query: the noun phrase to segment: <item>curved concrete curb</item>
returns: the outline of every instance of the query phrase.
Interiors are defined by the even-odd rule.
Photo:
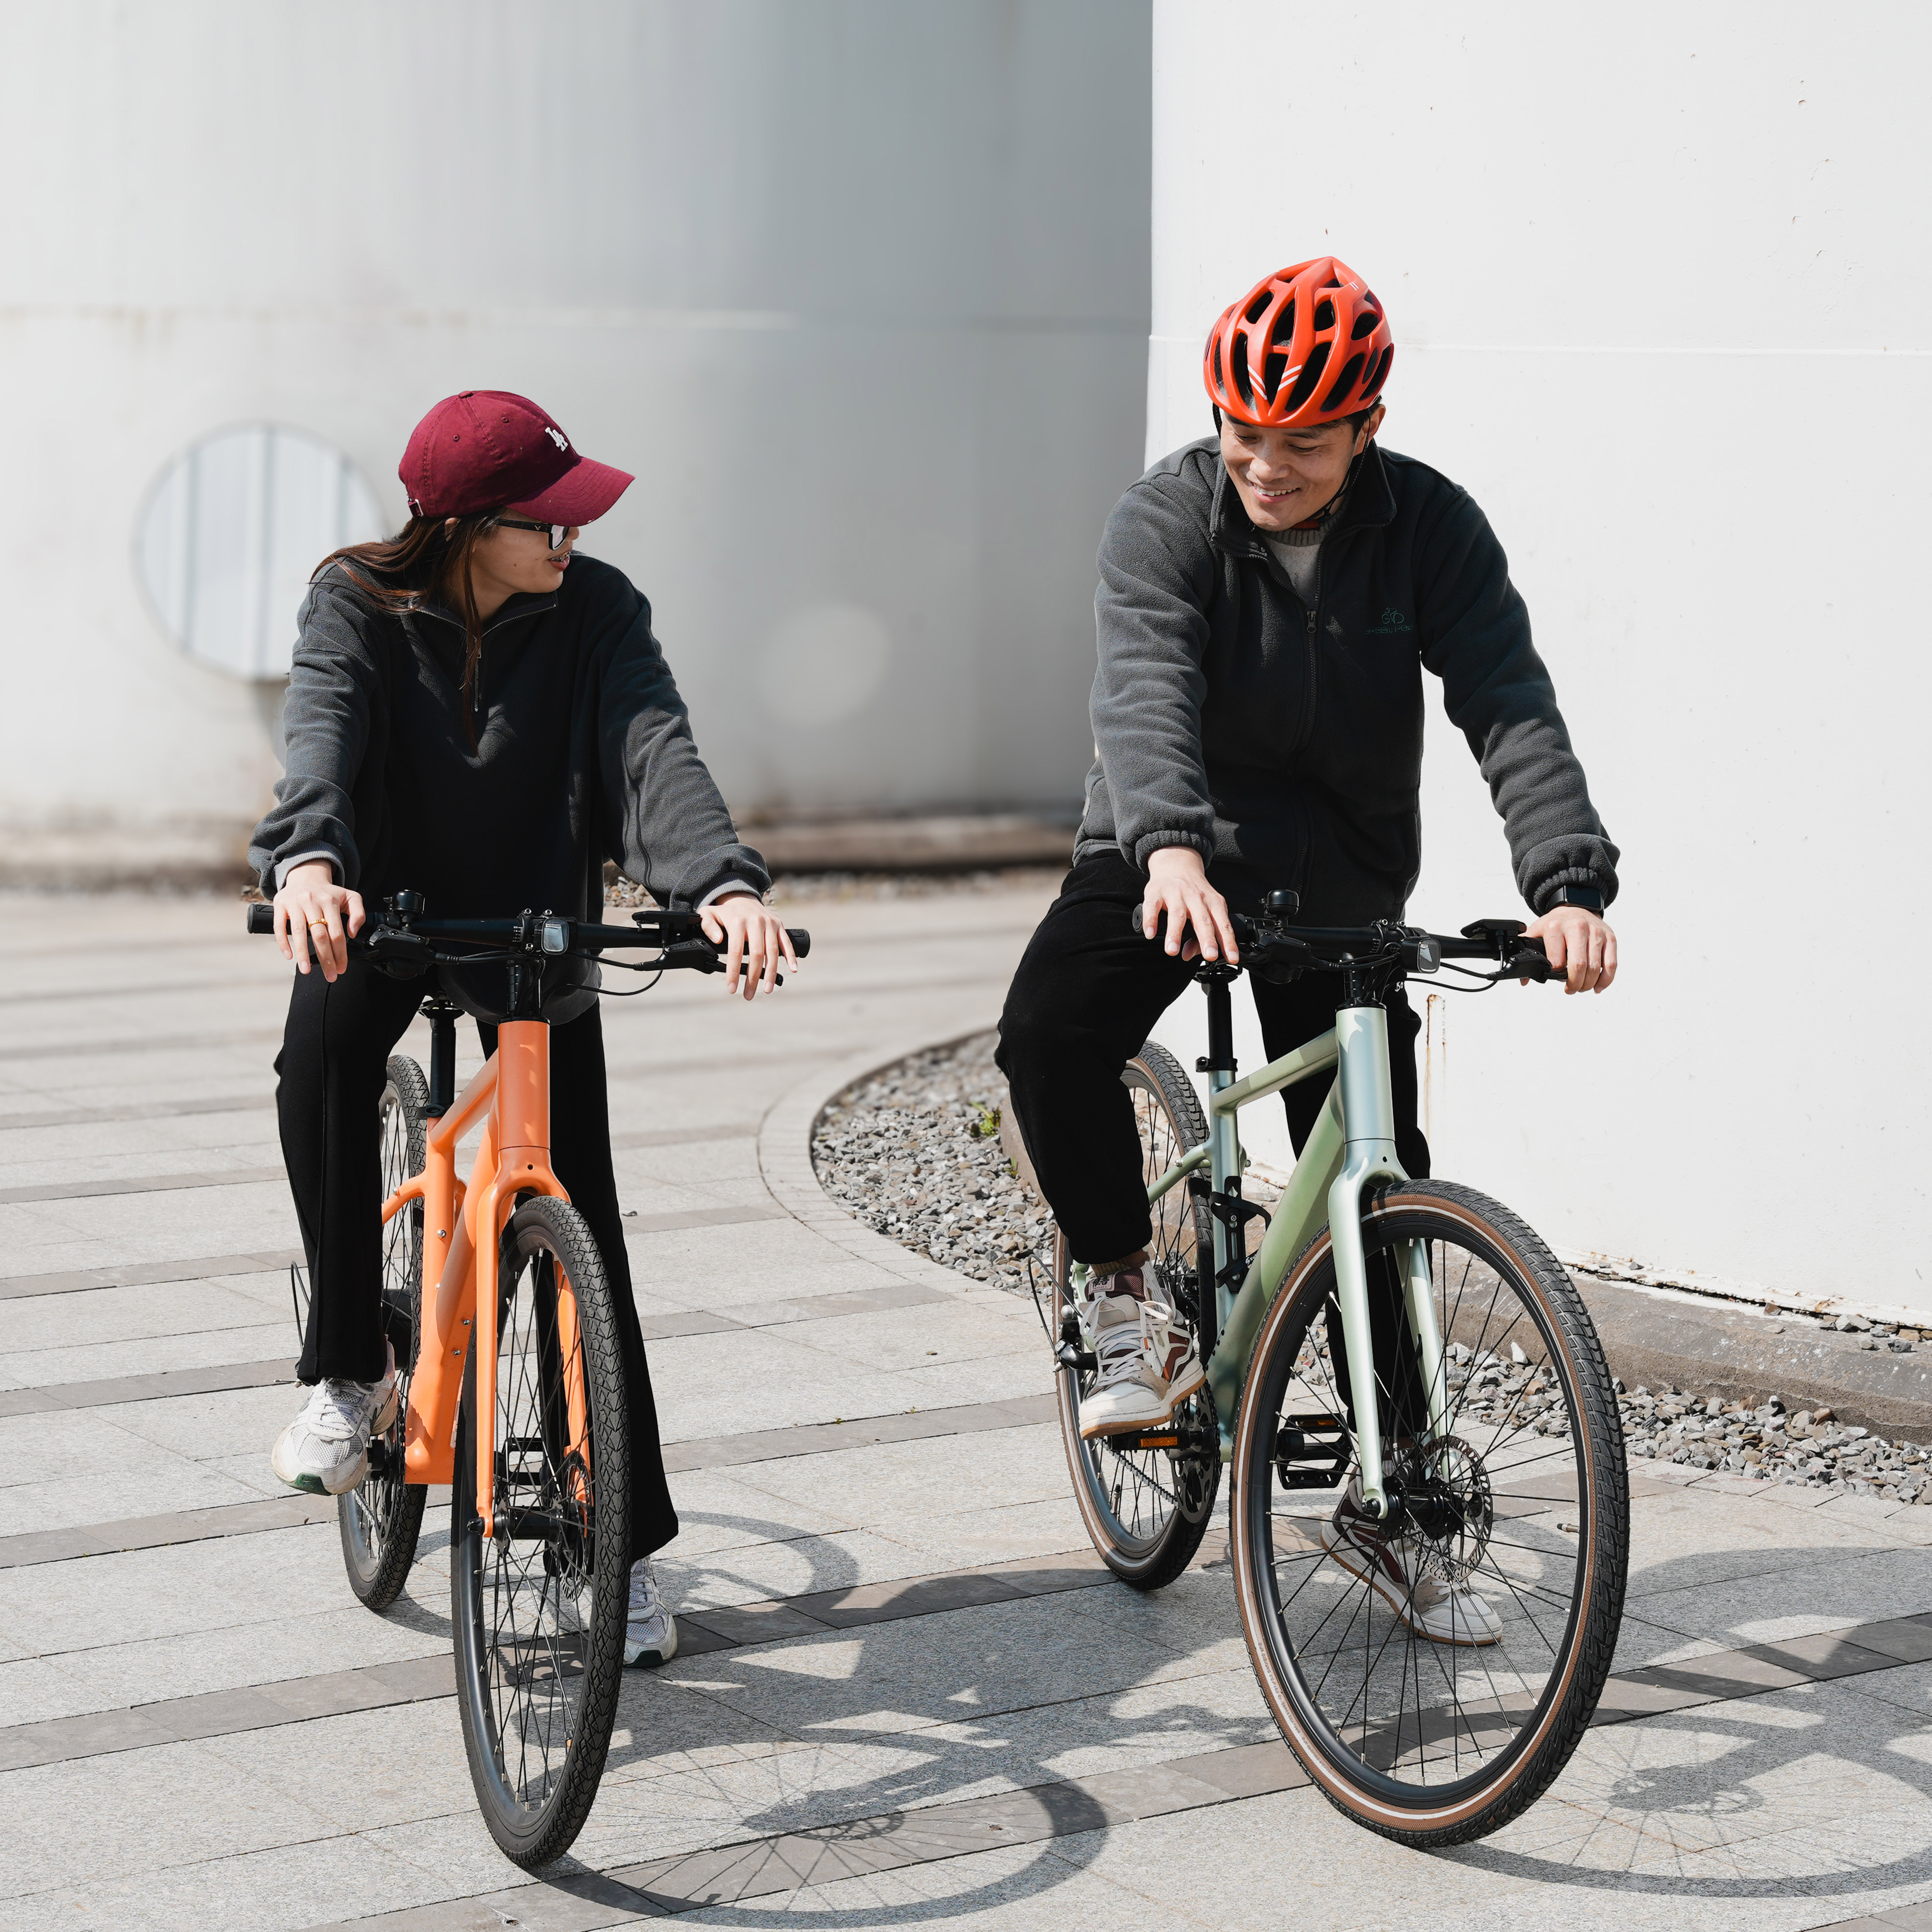
[[[1004,1292],[940,1265],[868,1227],[828,1196],[818,1180],[810,1153],[816,1123],[833,1098],[848,1088],[919,1052],[940,1050],[993,1029],[998,1016],[996,1006],[978,1024],[965,1026],[936,1040],[926,1035],[874,1044],[828,1067],[822,1064],[774,1101],[761,1121],[757,1143],[760,1170],[768,1190],[788,1214],[833,1244],[897,1279],[956,1294],[983,1289],[1010,1302]]]

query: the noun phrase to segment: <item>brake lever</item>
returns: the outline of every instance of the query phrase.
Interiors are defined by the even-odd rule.
[[[1528,980],[1535,983],[1547,983],[1553,980],[1561,982],[1567,980],[1567,970],[1553,966],[1544,950],[1520,947],[1504,965],[1502,976]]]

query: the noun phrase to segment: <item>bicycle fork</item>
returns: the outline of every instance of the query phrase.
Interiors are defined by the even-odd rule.
[[[1328,1220],[1357,1436],[1364,1505],[1378,1519],[1390,1513],[1361,1225],[1361,1199],[1365,1190],[1376,1181],[1407,1180],[1396,1152],[1386,1012],[1381,1006],[1342,1007],[1336,1016],[1344,1136],[1342,1168],[1328,1191]],[[1433,1292],[1432,1270],[1425,1242],[1410,1241],[1400,1244],[1405,1310],[1425,1384],[1430,1435],[1441,1436],[1446,1417],[1446,1367]]]

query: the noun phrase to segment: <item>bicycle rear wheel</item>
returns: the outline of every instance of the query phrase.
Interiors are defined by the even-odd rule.
[[[472,1779],[488,1830],[506,1856],[530,1869],[554,1862],[573,1843],[591,1808],[606,1757],[620,1684],[629,1564],[629,1473],[623,1371],[614,1311],[600,1252],[580,1214],[560,1200],[527,1198],[511,1218],[501,1249],[495,1414],[478,1418],[474,1350],[466,1370],[455,1448],[452,1525],[452,1606],[459,1705]],[[476,1431],[490,1428],[494,1448],[494,1535],[484,1538],[476,1495]]]
[[[370,1441],[368,1474],[360,1485],[338,1498],[338,1524],[346,1569],[354,1593],[366,1606],[380,1613],[400,1594],[413,1563],[425,1502],[425,1486],[405,1482],[404,1459],[409,1388],[419,1328],[424,1209],[419,1200],[400,1209],[384,1227],[382,1315],[386,1334],[394,1351],[398,1378],[396,1417],[390,1429]],[[425,1166],[428,1093],[423,1072],[414,1060],[400,1055],[391,1058],[380,1101],[382,1189],[384,1199]]]
[[[1137,1588],[1158,1588],[1180,1574],[1198,1550],[1211,1517],[1221,1475],[1219,1433],[1212,1398],[1205,1386],[1180,1406],[1169,1424],[1115,1436],[1082,1438],[1080,1404],[1094,1388],[1096,1368],[1083,1328],[1066,1244],[1056,1232],[1054,1252],[1054,1324],[1061,1360],[1057,1383],[1063,1439],[1077,1502],[1093,1545],[1115,1574]],[[1192,1083],[1168,1051],[1150,1041],[1123,1070],[1139,1129],[1144,1180],[1150,1185],[1206,1135],[1205,1123]],[[1169,1304],[1191,1331],[1196,1328],[1197,1254],[1211,1252],[1207,1211],[1183,1183],[1156,1202],[1146,1274],[1149,1292]]]
[[[1459,1844],[1496,1830],[1534,1801],[1562,1769],[1591,1718],[1609,1668],[1620,1618],[1628,1562],[1628,1495],[1622,1430],[1608,1367],[1581,1298],[1544,1243],[1510,1212],[1466,1187],[1418,1181],[1384,1188],[1365,1199],[1362,1225],[1372,1301],[1399,1308],[1404,1270],[1420,1244],[1445,1355],[1442,1372],[1378,1339],[1375,1365],[1393,1517],[1377,1532],[1334,1492],[1360,1471],[1342,1340],[1328,1234],[1310,1244],[1275,1300],[1256,1344],[1236,1433],[1233,1555],[1244,1633],[1262,1693],[1297,1758],[1334,1804],[1372,1830],[1420,1847]]]

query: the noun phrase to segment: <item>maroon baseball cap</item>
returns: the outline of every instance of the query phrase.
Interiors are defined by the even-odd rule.
[[[633,480],[632,475],[581,457],[555,422],[532,401],[510,392],[480,390],[460,392],[440,402],[417,424],[398,468],[412,514],[449,517],[512,506],[541,521],[572,525],[586,524],[606,514]]]

